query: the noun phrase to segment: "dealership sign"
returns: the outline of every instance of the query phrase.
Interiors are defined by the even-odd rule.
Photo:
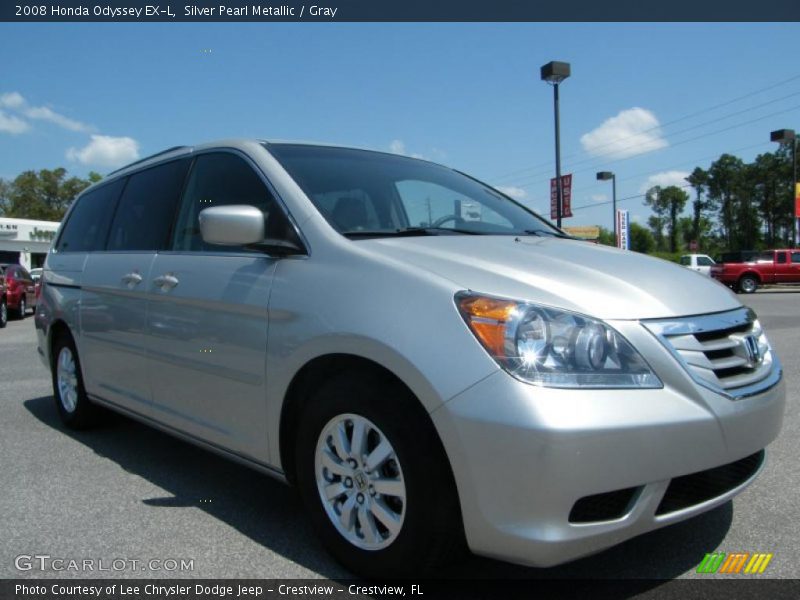
[[[562,204],[561,217],[572,217],[571,204],[572,174],[568,174],[561,177],[562,196]],[[551,193],[551,219],[555,219],[558,217],[557,210],[558,198],[557,179],[552,177],[550,181]]]
[[[617,226],[617,247],[626,250],[630,248],[629,237],[629,211],[618,209],[616,214]]]

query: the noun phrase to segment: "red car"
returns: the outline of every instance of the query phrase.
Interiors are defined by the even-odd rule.
[[[800,249],[779,249],[765,251],[760,253],[747,262],[737,263],[719,263],[711,267],[710,276],[742,293],[754,293],[761,285],[776,284],[800,284]]]
[[[5,303],[6,311],[20,319],[25,317],[29,308],[35,307],[36,301],[34,282],[30,274],[24,267],[14,264],[0,264],[0,275],[2,275],[5,281]],[[2,307],[0,307],[0,312],[2,312]]]

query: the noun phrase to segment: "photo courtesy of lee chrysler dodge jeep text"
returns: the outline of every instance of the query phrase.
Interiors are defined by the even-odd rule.
[[[46,261],[35,319],[40,356],[51,371],[57,410],[67,427],[88,427],[108,407],[298,486],[316,531],[333,555],[355,573],[372,576],[422,572],[458,554],[459,549],[527,565],[550,566],[596,552],[640,534],[688,518],[726,502],[755,479],[782,424],[785,391],[780,363],[753,311],[742,306],[733,293],[711,279],[665,261],[572,239],[511,198],[457,170],[414,158],[357,149],[309,144],[237,140],[171,149],[123,168],[83,192],[72,204]]]

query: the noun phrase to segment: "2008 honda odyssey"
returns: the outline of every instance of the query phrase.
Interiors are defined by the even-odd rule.
[[[778,435],[785,406],[781,367],[755,315],[719,284],[677,265],[568,238],[522,205],[456,170],[412,158],[340,147],[254,141],[235,141],[169,150],[120,170],[84,192],[72,205],[47,260],[35,319],[41,357],[51,369],[57,409],[67,426],[84,427],[95,421],[98,405],[111,408],[298,485],[317,531],[331,552],[353,571],[372,575],[411,572],[436,564],[465,543],[474,552],[528,565],[549,566],[585,555],[724,503],[754,480],[763,463],[765,447]]]

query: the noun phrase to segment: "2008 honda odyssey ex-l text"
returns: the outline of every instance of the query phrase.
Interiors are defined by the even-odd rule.
[[[371,575],[414,573],[440,563],[460,548],[521,564],[550,566],[593,553],[650,530],[691,517],[726,502],[754,480],[782,423],[785,392],[780,364],[755,315],[721,285],[677,265],[569,238],[520,204],[463,173],[429,162],[385,153],[318,145],[238,140],[169,150],[113,173],[77,197],[46,260],[35,320],[40,354],[52,373],[57,410],[68,427],[85,427],[96,421],[99,406],[119,411],[298,486],[318,534],[335,557],[356,573]]]

